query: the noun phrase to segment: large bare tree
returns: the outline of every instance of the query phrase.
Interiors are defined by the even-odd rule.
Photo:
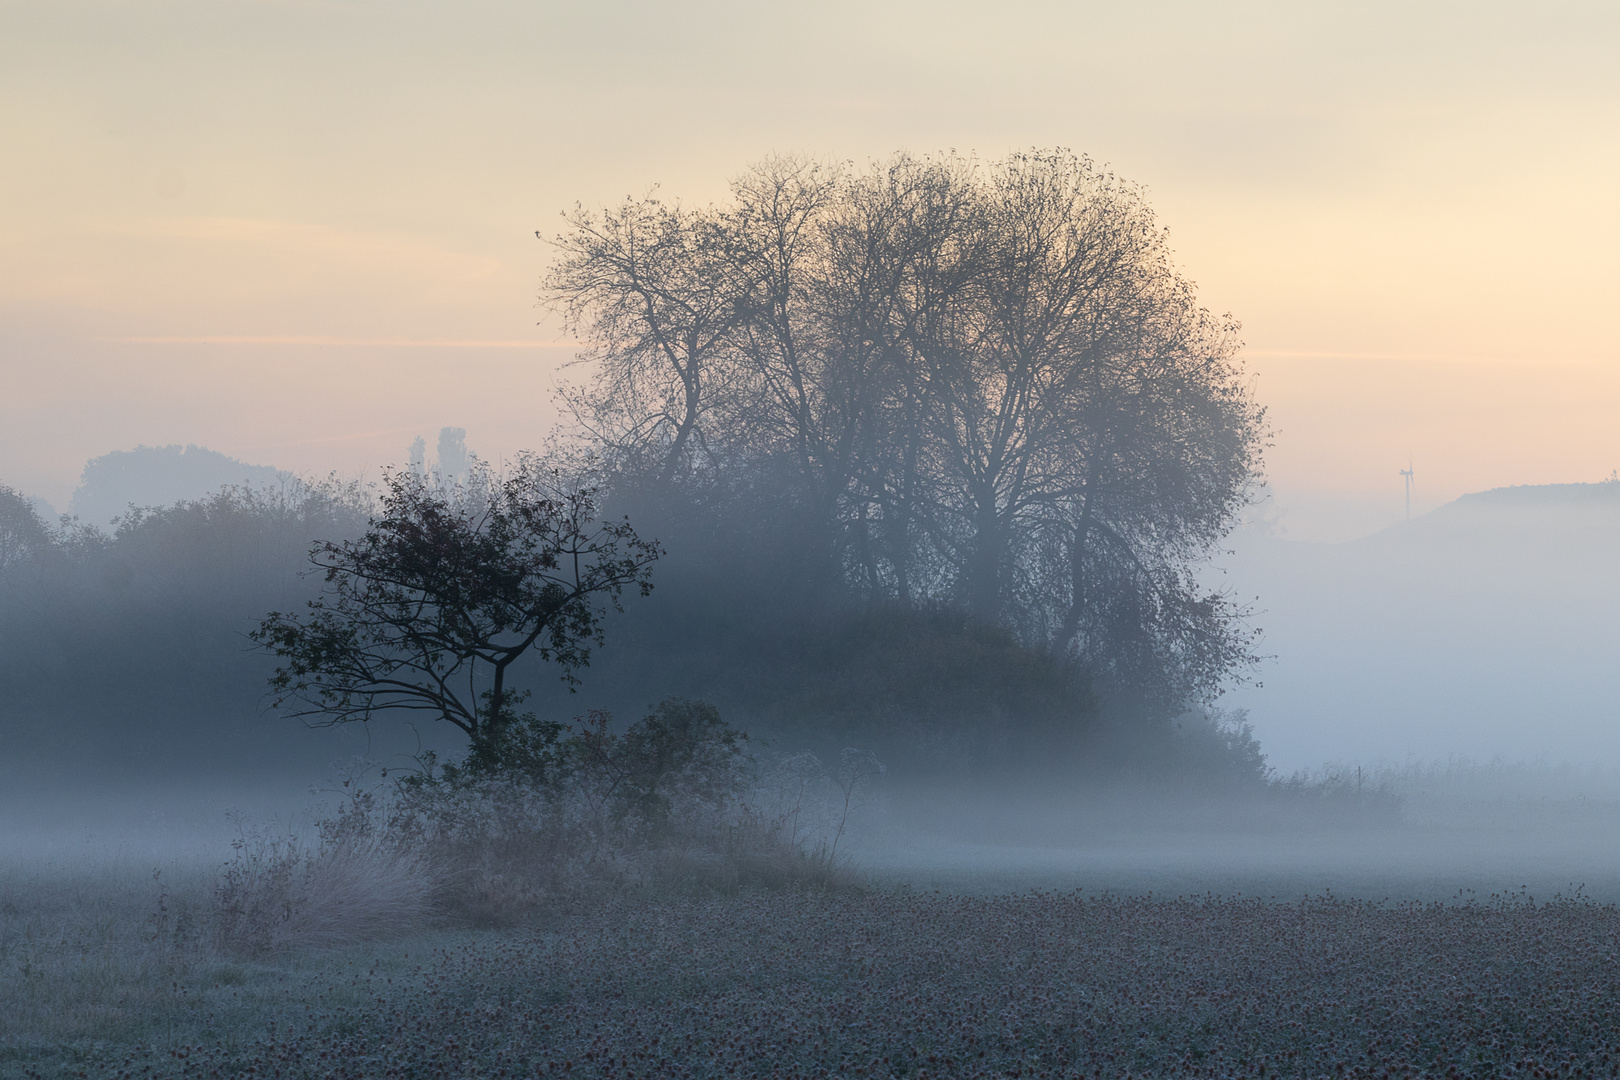
[[[560,253],[547,278],[547,299],[563,312],[566,326],[591,338],[583,357],[595,364],[590,386],[567,393],[575,412],[602,445],[615,451],[615,457],[650,469],[665,483],[693,464],[693,452],[704,447],[707,417],[720,397],[718,383],[730,373],[715,358],[743,316],[742,291],[733,273],[736,261],[727,250],[732,234],[713,215],[669,206],[649,197],[594,214],[579,207],[566,218],[567,230],[555,240]]]
[[[953,604],[1128,681],[1163,671],[1167,697],[1206,695],[1249,655],[1241,614],[1225,597],[1199,590],[1195,570],[1231,525],[1258,478],[1265,422],[1242,377],[1235,323],[1202,310],[1141,190],[1072,153],[1021,153],[997,162],[901,155],[862,169],[774,157],[741,174],[725,207],[677,212],[642,203],[599,217],[575,213],[545,292],[590,342],[597,375],[575,399],[583,417],[618,416],[611,438],[643,444],[658,431],[666,480],[691,467],[682,432],[701,429],[705,447],[731,468],[763,461],[790,462],[827,558],[863,596]]]

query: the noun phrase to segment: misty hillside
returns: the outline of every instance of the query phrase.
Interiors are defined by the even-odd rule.
[[[1568,559],[1577,554],[1597,559],[1612,555],[1620,524],[1620,483],[1608,481],[1599,483],[1513,486],[1465,495],[1418,518],[1353,542],[1353,546],[1390,548],[1418,545],[1451,547],[1461,560],[1507,558],[1538,584],[1555,585],[1568,574],[1582,572]],[[1550,572],[1544,577],[1536,575],[1537,570]],[[1523,585],[1516,574],[1512,580]]]
[[[166,507],[182,501],[200,499],[230,485],[246,485],[271,488],[290,482],[291,475],[270,466],[252,465],[207,448],[194,445],[138,446],[131,450],[110,452],[88,461],[70,503],[70,512],[87,524],[105,528],[113,520],[128,513],[132,507]]]
[[[1299,543],[1246,532],[1239,537],[1227,578],[1242,596],[1257,596],[1270,661],[1260,675],[1263,687],[1246,687],[1230,697],[1248,710],[1274,764],[1295,768],[1335,760],[1471,757],[1612,763],[1620,758],[1620,627],[1615,620],[1620,601],[1620,483],[1507,487],[1464,496],[1427,514],[1357,540],[1337,544]]]

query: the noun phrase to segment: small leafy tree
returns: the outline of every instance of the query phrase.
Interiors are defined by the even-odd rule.
[[[314,546],[310,560],[324,575],[324,591],[302,614],[271,613],[249,637],[283,661],[269,680],[274,705],[322,726],[369,719],[384,711],[423,712],[458,726],[478,743],[514,719],[514,707],[525,694],[510,689],[509,668],[526,654],[556,664],[571,688],[602,637],[602,620],[628,587],[649,593],[651,566],[661,553],[658,543],[638,537],[627,521],[601,522],[595,490],[568,485],[535,456],[523,455],[506,480],[498,481],[480,464],[463,483],[444,490],[412,470],[387,475],[379,512],[360,539]]]

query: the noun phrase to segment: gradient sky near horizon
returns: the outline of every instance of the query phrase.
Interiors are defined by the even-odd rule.
[[[253,463],[363,475],[402,459],[412,436],[463,425],[471,448],[493,459],[539,442],[555,419],[548,391],[572,351],[533,300],[560,210],[649,191],[700,203],[722,198],[729,175],[774,150],[848,160],[952,148],[990,157],[1029,146],[1076,148],[1145,186],[1205,304],[1243,320],[1250,368],[1275,425],[1270,516],[1299,538],[1353,535],[1398,517],[1408,458],[1419,473],[1415,509],[1502,484],[1601,480],[1620,465],[1620,351],[1613,329],[1620,245],[1620,9],[1611,3],[891,3],[412,2],[408,0],[0,0],[0,479],[64,508],[86,458],[139,444],[198,443]]]

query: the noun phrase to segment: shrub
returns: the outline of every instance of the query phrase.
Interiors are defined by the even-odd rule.
[[[825,770],[809,753],[790,757],[801,787],[789,802],[781,767],[745,753],[746,736],[727,725],[712,704],[670,698],[619,734],[605,712],[590,713],[567,726],[523,714],[474,743],[461,763],[441,763],[427,754],[421,770],[388,790],[345,779],[339,807],[319,824],[319,842],[309,847],[290,834],[244,829],[217,892],[220,942],[235,950],[266,953],[296,942],[321,945],[402,932],[437,916],[475,925],[504,925],[547,910],[566,909],[608,892],[628,890],[724,892],[746,887],[830,887],[846,879],[838,849],[863,786],[879,768],[869,755],[847,750],[839,769]]]
[[[446,909],[476,923],[508,922],[552,904],[569,904],[603,889],[728,890],[748,885],[831,884],[835,879],[835,849],[811,844],[763,793],[761,765],[743,749],[747,736],[728,726],[711,704],[669,698],[619,735],[606,712],[594,711],[566,726],[523,715],[474,745],[462,763],[440,765],[430,757],[423,771],[403,783],[387,827],[400,843],[424,852],[444,872]]]
[[[1307,815],[1307,820],[1355,825],[1396,825],[1402,822],[1403,798],[1396,785],[1380,771],[1364,777],[1362,768],[1324,766],[1318,770],[1301,770],[1283,778],[1274,779],[1269,786],[1271,793],[1290,814]]]

